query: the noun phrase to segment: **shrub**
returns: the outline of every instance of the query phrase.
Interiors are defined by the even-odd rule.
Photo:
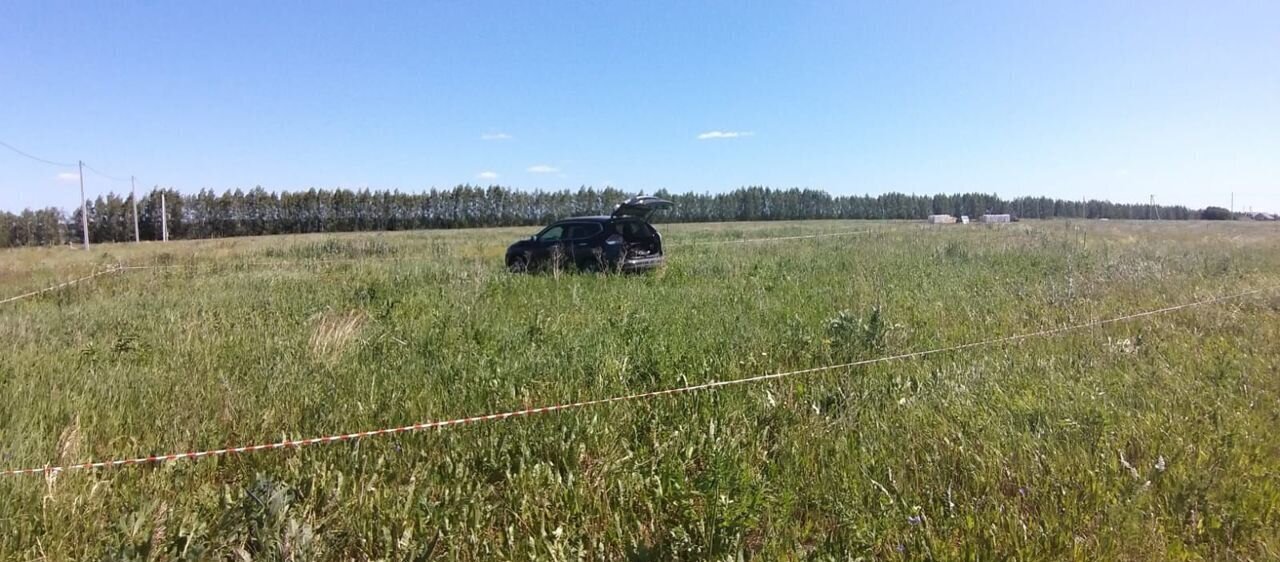
[[[1231,212],[1227,209],[1219,207],[1209,206],[1201,212],[1201,219],[1206,220],[1230,220],[1233,218]]]

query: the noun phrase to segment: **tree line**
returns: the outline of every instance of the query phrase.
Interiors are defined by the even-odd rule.
[[[379,190],[316,189],[294,192],[270,192],[262,188],[229,190],[220,194],[208,189],[186,195],[172,189],[156,189],[137,198],[139,236],[144,240],[162,239],[162,196],[171,240],[296,233],[371,231],[538,225],[568,216],[609,213],[617,203],[635,194],[611,188],[550,191],[522,191],[504,187],[460,185],[451,189],[435,189],[419,193]],[[675,202],[674,209],[657,214],[656,222],[702,222],[825,219],[922,219],[931,214],[979,216],[986,213],[1011,214],[1021,218],[1199,219],[1202,212],[1185,207],[1021,197],[1009,200],[983,193],[916,195],[897,193],[834,196],[822,190],[746,187],[723,193],[670,193],[663,189],[652,194]],[[0,247],[81,243],[81,209],[69,213],[52,207],[15,213],[0,211]],[[86,202],[91,243],[133,241],[133,198],[110,193]]]

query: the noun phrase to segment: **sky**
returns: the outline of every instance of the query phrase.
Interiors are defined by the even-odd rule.
[[[689,2],[84,2],[6,0],[0,3],[0,140],[37,157],[61,163],[87,162],[86,193],[127,192],[131,175],[143,190],[159,184],[186,192],[261,187],[274,191],[326,187],[420,190],[466,183],[542,190],[611,185],[629,191],[721,192],[748,185],[823,189],[836,194],[978,192],[1124,201],[1228,207],[1280,210],[1280,2]],[[78,205],[77,169],[40,163],[0,146],[0,209]]]

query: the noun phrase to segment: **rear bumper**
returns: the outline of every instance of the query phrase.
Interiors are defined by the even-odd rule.
[[[640,271],[655,268],[662,265],[665,261],[664,255],[649,256],[625,259],[621,263],[621,269],[624,271]]]

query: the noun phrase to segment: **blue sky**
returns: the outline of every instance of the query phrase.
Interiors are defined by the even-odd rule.
[[[1280,2],[849,3],[643,2],[506,3],[134,2],[73,3],[5,0],[0,9],[0,140],[52,161],[84,161],[107,174],[182,189],[366,187],[413,191],[470,182],[545,189],[610,184],[626,190],[722,191],[745,185],[822,188],[835,193],[974,191],[1136,201],[1226,206],[1235,190],[1237,208],[1280,209]],[[36,163],[0,148],[0,209],[77,204],[78,184],[61,168]],[[129,185],[86,173],[88,194],[127,190]]]

